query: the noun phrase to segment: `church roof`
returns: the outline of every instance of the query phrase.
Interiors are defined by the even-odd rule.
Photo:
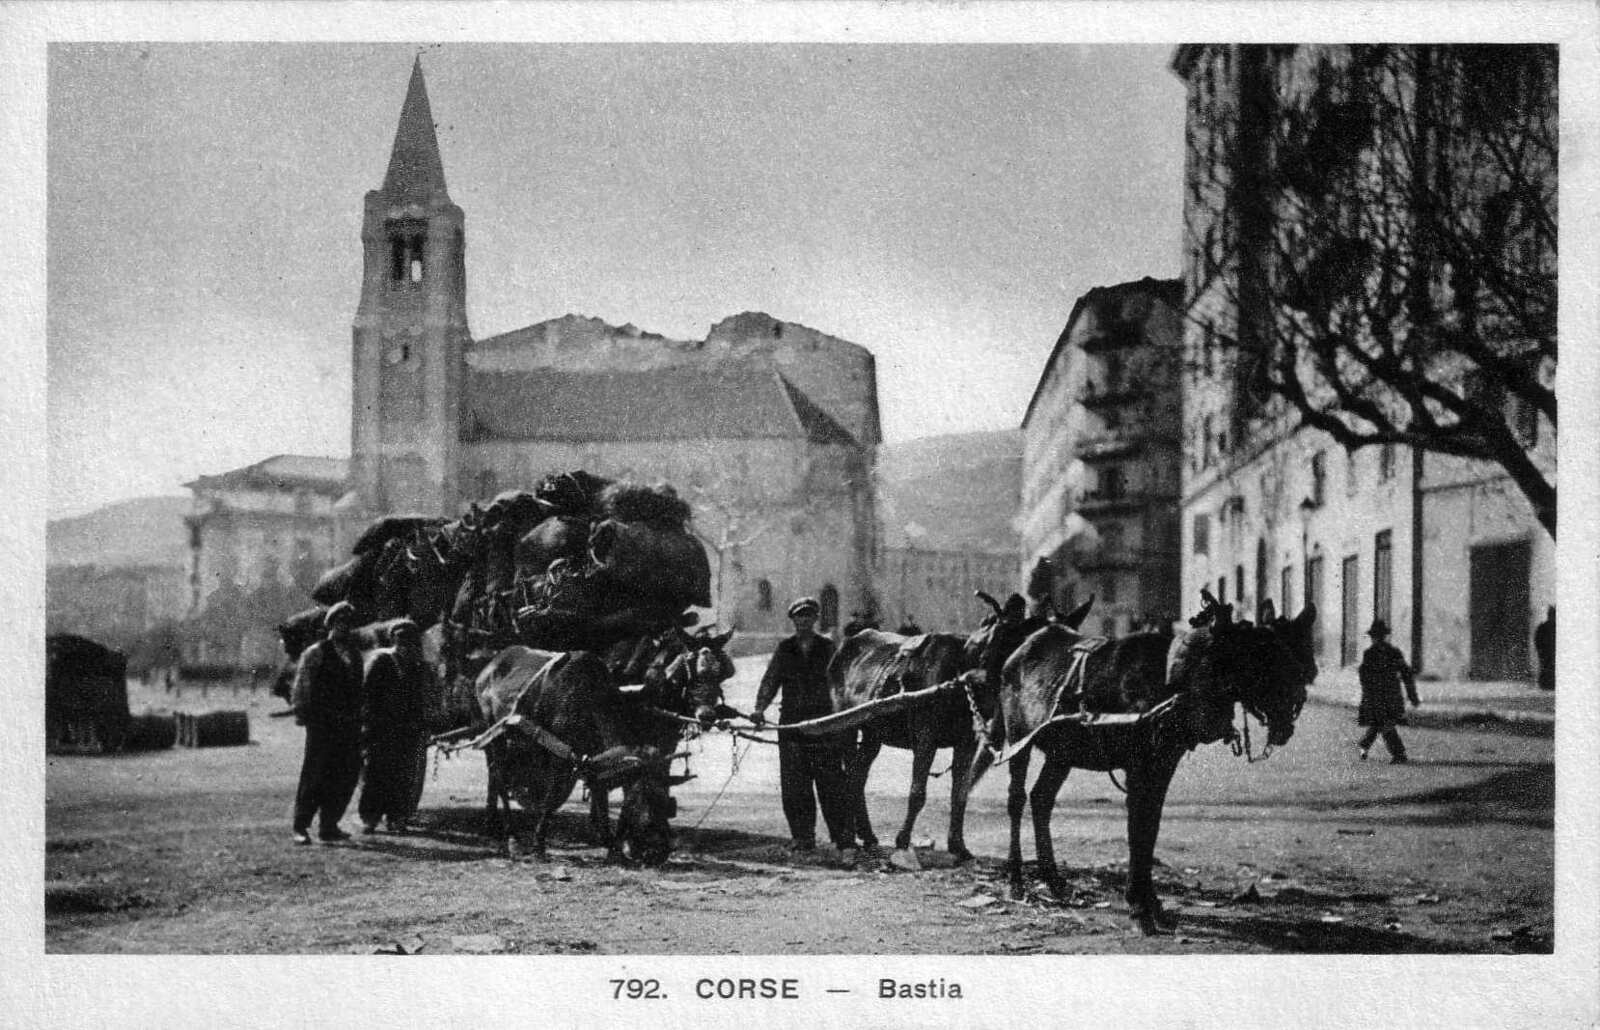
[[[419,57],[414,63],[383,186],[383,192],[396,199],[425,201],[434,192],[446,194],[445,179],[430,105]]]
[[[337,497],[345,492],[349,469],[348,459],[282,454],[244,467],[213,475],[201,476],[184,486],[191,489],[262,489],[292,491],[300,488]]]
[[[782,375],[773,370],[745,364],[725,363],[710,365],[673,366],[642,371],[569,371],[549,368],[510,372],[473,371],[467,389],[466,438],[472,442],[496,439],[589,442],[708,439],[800,439],[823,444],[854,444],[852,436]]]

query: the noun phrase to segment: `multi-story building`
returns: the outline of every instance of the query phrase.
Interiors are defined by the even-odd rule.
[[[1171,623],[1179,611],[1178,497],[1181,437],[1179,391],[1181,282],[1148,278],[1090,291],[1077,301],[1040,378],[1022,423],[1024,443],[1023,488],[1019,522],[1025,567],[1048,558],[1055,580],[1047,587],[1063,612],[1092,593],[1097,600],[1088,625],[1108,634],[1128,632],[1138,626]]]
[[[1382,124],[1349,81],[1350,69],[1383,57],[1346,46],[1180,46],[1172,66],[1187,88],[1185,211],[1182,552],[1184,598],[1205,586],[1251,615],[1269,600],[1281,611],[1316,603],[1319,658],[1324,668],[1354,665],[1367,643],[1366,631],[1375,617],[1390,624],[1395,641],[1425,675],[1441,678],[1513,679],[1531,676],[1529,638],[1553,598],[1554,542],[1502,465],[1421,450],[1399,441],[1347,449],[1325,430],[1307,427],[1292,405],[1261,385],[1260,349],[1239,342],[1315,316],[1314,305],[1285,288],[1286,274],[1272,263],[1294,252],[1304,215],[1280,208],[1282,184],[1307,173],[1274,144],[1274,127],[1294,123],[1307,104],[1330,104],[1319,143],[1378,166]],[[1435,379],[1504,418],[1531,462],[1554,482],[1554,435],[1550,423],[1520,400],[1463,374],[1429,342],[1478,314],[1476,295],[1461,273],[1418,269],[1428,256],[1409,253],[1406,333],[1394,346],[1426,364]],[[1443,131],[1428,156],[1437,176],[1451,175],[1457,204],[1481,206],[1472,165]],[[1348,225],[1378,223],[1399,236],[1415,198],[1398,193],[1346,212]],[[1433,102],[1445,107],[1459,100],[1436,84]],[[1408,103],[1420,95],[1414,82],[1395,87]],[[1495,330],[1486,317],[1472,329],[1494,341]],[[1534,247],[1529,261],[1554,260]],[[1502,337],[1493,346],[1521,346]]]

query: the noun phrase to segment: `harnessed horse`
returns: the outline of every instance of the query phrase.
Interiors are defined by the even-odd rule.
[[[1316,612],[1311,605],[1294,620],[1277,619],[1268,611],[1266,625],[1233,622],[1230,608],[1206,594],[1204,611],[1191,622],[1197,628],[1175,642],[1164,634],[1145,633],[1112,640],[1093,640],[1055,628],[1035,632],[1004,664],[994,716],[986,730],[991,746],[980,752],[971,772],[975,783],[996,760],[1009,764],[1010,885],[1013,898],[1024,896],[1020,828],[1024,805],[1031,806],[1039,874],[1054,895],[1063,899],[1069,892],[1055,862],[1049,824],[1056,797],[1071,768],[1126,772],[1129,867],[1126,895],[1131,916],[1147,934],[1171,929],[1152,884],[1154,850],[1167,791],[1181,757],[1199,744],[1234,739],[1233,715],[1236,704],[1268,726],[1268,749],[1288,742],[1315,671],[1309,632]],[[1034,750],[1045,758],[1031,794],[1026,792],[1027,765]]]

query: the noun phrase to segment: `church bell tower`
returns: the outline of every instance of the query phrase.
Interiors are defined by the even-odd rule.
[[[452,516],[457,508],[461,394],[465,351],[470,339],[465,310],[464,213],[449,198],[420,58],[414,64],[383,185],[365,196],[363,230],[364,269],[360,300],[353,327],[352,483],[367,514],[411,512]]]

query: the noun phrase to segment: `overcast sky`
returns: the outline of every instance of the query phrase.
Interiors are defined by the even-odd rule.
[[[1015,426],[1075,298],[1093,286],[1179,272],[1183,92],[1164,46],[447,44],[422,54],[451,197],[466,211],[469,323],[478,339],[573,311],[682,338],[701,338],[716,320],[758,309],[860,343],[876,353],[886,438]],[[361,197],[381,183],[416,47],[337,44],[56,44],[50,51],[48,90],[48,415],[51,517],[125,497],[180,492],[183,481],[283,452],[343,456],[349,453],[350,327],[359,289]]]

